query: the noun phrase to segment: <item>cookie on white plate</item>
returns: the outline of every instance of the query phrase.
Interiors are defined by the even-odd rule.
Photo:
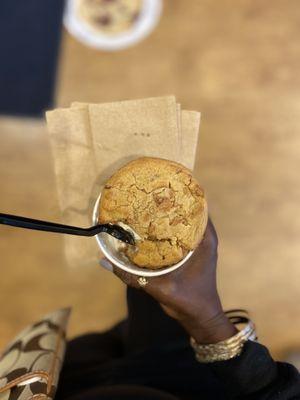
[[[143,0],[77,0],[77,8],[78,16],[93,29],[95,33],[116,34],[130,30],[135,23],[141,12],[143,4]]]

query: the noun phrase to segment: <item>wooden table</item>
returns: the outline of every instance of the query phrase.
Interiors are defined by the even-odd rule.
[[[207,0],[165,0],[164,13],[159,26],[149,38],[133,48],[115,53],[100,52],[85,47],[65,33],[63,41],[57,97],[58,106],[68,106],[72,100],[98,102],[175,93],[183,107],[202,111],[201,140],[196,173],[207,193],[211,215],[215,222],[220,238],[219,285],[225,307],[244,307],[251,310],[261,340],[270,346],[274,354],[279,355],[288,347],[300,345],[300,322],[298,305],[300,300],[300,186],[299,181],[300,159],[300,58],[299,45],[300,23],[299,2],[295,0],[254,1],[250,0],[212,2]],[[60,238],[32,232],[25,235],[19,231],[0,228],[1,278],[0,301],[2,305],[0,339],[1,346],[23,325],[56,307],[74,305],[71,335],[107,327],[125,315],[124,288],[115,278],[96,266],[83,270],[68,269],[63,259]],[[43,122],[6,119],[0,121],[0,173],[2,189],[0,204],[2,212],[17,212],[39,218],[59,218],[50,153]]]

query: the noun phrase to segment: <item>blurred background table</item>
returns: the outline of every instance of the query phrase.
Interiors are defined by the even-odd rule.
[[[202,111],[201,139],[196,174],[207,193],[211,215],[216,225],[220,240],[219,285],[225,307],[243,307],[250,310],[257,324],[261,341],[269,345],[275,355],[279,356],[290,346],[300,346],[298,308],[300,297],[300,215],[300,188],[299,181],[300,159],[300,56],[299,49],[300,23],[299,4],[297,0],[254,1],[250,0],[213,2],[206,0],[165,0],[163,16],[158,27],[150,37],[133,48],[114,53],[101,52],[86,47],[64,32],[57,88],[57,106],[66,106],[74,100],[97,102],[171,94],[175,94],[185,108]],[[0,232],[1,276],[0,302],[1,306],[0,347],[4,345],[21,327],[56,307],[72,305],[74,309],[70,332],[72,336],[90,330],[101,330],[110,326],[126,314],[124,287],[114,276],[97,266],[81,269],[68,269],[63,258],[61,238],[54,235],[20,231],[1,227]],[[59,219],[50,151],[43,121],[2,117],[0,121],[0,146],[1,212],[22,214],[36,218]]]

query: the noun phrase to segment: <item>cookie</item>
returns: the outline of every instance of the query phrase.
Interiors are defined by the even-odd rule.
[[[96,32],[107,34],[116,34],[130,30],[137,20],[141,12],[143,3],[143,0],[77,0],[77,10],[79,17],[83,20]]]
[[[125,251],[128,258],[137,265],[143,268],[158,269],[178,263],[182,259],[200,243],[205,231],[208,217],[207,206],[203,191],[189,169],[175,162],[157,158],[144,157],[132,161],[117,171],[107,182],[102,192],[99,210],[99,223],[116,223],[121,222],[129,226],[142,238],[136,242],[136,246],[126,246]]]

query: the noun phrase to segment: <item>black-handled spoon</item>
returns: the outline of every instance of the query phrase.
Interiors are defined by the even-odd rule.
[[[81,236],[94,236],[99,233],[104,232],[128,244],[134,245],[135,241],[133,236],[131,233],[120,226],[111,224],[101,224],[93,226],[89,228],[83,228],[71,226],[55,223],[33,219],[24,217],[0,213],[0,224],[16,227],[29,229],[43,231],[67,234]]]

